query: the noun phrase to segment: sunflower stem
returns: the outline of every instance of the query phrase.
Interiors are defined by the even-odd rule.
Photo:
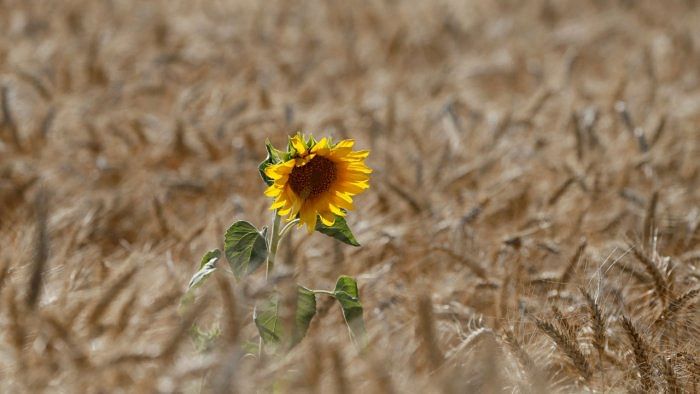
[[[274,217],[272,227],[270,235],[268,255],[266,261],[266,280],[267,280],[274,267],[274,263],[276,254],[282,231],[280,231],[281,218],[275,210]]]
[[[301,220],[297,218],[291,221],[284,226],[280,232],[279,241],[281,242],[287,234],[293,227],[296,224]]]
[[[324,294],[328,295],[332,297],[335,297],[335,293],[333,291],[323,290],[310,290],[315,294]]]
[[[266,262],[265,279],[267,281],[274,266],[274,262],[279,242],[281,239],[282,231],[280,231],[281,218],[275,210],[272,227],[268,239],[268,252]],[[260,335],[258,346],[258,357],[262,359],[264,345],[262,337]]]

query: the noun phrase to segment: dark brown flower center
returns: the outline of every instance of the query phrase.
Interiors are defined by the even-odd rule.
[[[324,157],[316,156],[303,166],[293,168],[289,176],[289,183],[292,190],[298,195],[303,198],[314,198],[329,190],[332,183],[336,178],[337,174],[337,170],[334,162]]]

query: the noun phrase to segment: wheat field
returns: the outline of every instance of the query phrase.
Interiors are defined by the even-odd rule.
[[[536,0],[207,1],[65,0],[0,0],[0,393],[397,393],[700,392],[700,4],[693,0]],[[197,292],[194,307],[181,308],[181,299],[203,253],[222,245],[224,231],[235,220],[245,218],[258,226],[269,224],[270,215],[257,165],[265,158],[265,138],[280,146],[296,131],[354,139],[360,148],[370,150],[371,188],[358,198],[348,221],[362,247],[340,245],[322,235],[296,231],[280,246],[278,283],[297,280],[316,288],[330,288],[341,273],[358,278],[369,344],[361,351],[351,343],[337,304],[323,297],[305,339],[287,354],[261,357],[246,351],[258,338],[251,312],[266,283],[261,272],[239,282],[222,268]]]

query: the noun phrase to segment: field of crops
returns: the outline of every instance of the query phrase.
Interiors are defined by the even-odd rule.
[[[471,0],[271,1],[177,0],[0,0],[0,393],[395,393],[700,392],[700,3],[693,0]],[[280,243],[274,267],[234,276],[224,257],[200,287],[187,291],[206,251],[228,248],[223,233],[238,219],[273,232],[271,202],[257,166],[266,158],[266,139],[281,150],[296,132],[356,141],[353,149],[370,151],[365,163],[373,169],[367,190],[357,196],[346,220],[360,246],[347,245],[322,234],[294,228]],[[294,324],[294,282],[311,289],[333,289],[341,274],[356,279],[366,331],[348,330],[337,294],[314,293],[315,315],[297,346],[268,346],[252,317],[275,290],[280,296],[280,324]]]

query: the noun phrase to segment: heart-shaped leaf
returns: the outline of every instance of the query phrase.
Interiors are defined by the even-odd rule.
[[[216,269],[217,264],[221,255],[220,249],[215,249],[206,253],[202,258],[200,262],[198,271],[193,275],[188,284],[187,290],[180,300],[180,312],[183,312],[185,308],[193,303],[195,299],[195,289],[201,286]]]
[[[301,286],[297,286],[296,300],[294,314],[294,326],[290,328],[285,326],[280,316],[280,295],[277,291],[268,299],[260,305],[256,306],[254,313],[254,320],[264,344],[278,346],[287,342],[290,349],[301,341],[306,334],[311,321],[315,315],[316,311],[316,300],[315,295],[312,291]]]
[[[236,278],[240,278],[253,272],[265,262],[268,253],[266,240],[263,236],[253,225],[246,221],[237,221],[226,231],[224,243],[224,251],[227,259]]]
[[[360,246],[360,245],[355,238],[347,224],[346,220],[342,217],[336,215],[334,224],[331,226],[326,226],[319,220],[316,225],[315,230],[321,233],[334,238],[342,242],[352,246]]]
[[[188,285],[188,290],[195,288],[202,284],[216,269],[216,266],[221,255],[220,249],[215,249],[206,253],[202,258],[199,266],[199,270],[194,274],[190,281]]]
[[[298,286],[297,301],[297,307],[295,313],[295,324],[292,335],[292,341],[291,346],[293,346],[300,342],[305,336],[311,321],[316,313],[316,300],[315,295],[312,291],[301,286]]]
[[[270,298],[264,301],[261,305],[257,305],[253,312],[253,318],[256,326],[262,339],[265,344],[278,344],[283,336],[282,324],[280,320],[279,311],[279,293],[274,293]]]
[[[352,277],[346,276],[342,276],[338,278],[333,295],[339,303],[341,307],[345,321],[350,333],[351,339],[360,347],[364,346],[366,339],[366,332],[363,317],[363,308],[359,298],[359,293],[357,283]]]

